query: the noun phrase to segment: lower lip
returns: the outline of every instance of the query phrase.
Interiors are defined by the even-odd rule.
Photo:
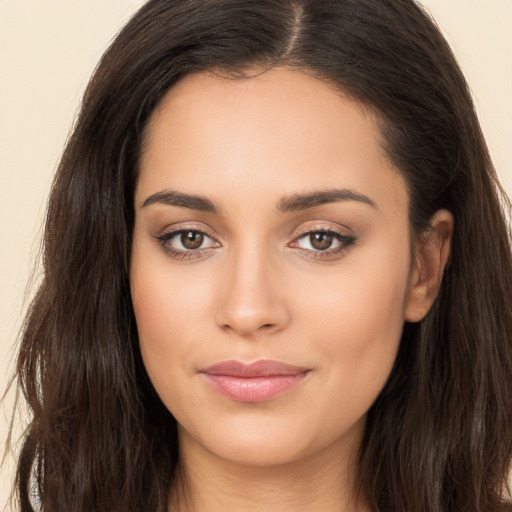
[[[289,390],[295,387],[306,377],[309,371],[290,375],[275,375],[256,377],[243,377],[224,375],[218,375],[204,374],[209,385],[213,387],[216,391],[223,395],[240,402],[260,402],[268,400]]]

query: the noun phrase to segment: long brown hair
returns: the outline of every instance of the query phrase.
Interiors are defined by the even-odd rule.
[[[86,91],[80,115],[61,160],[50,197],[44,240],[44,277],[25,321],[17,367],[17,380],[32,413],[19,458],[16,487],[22,512],[34,511],[36,501],[45,512],[137,511],[164,512],[178,463],[176,423],[151,386],[141,359],[129,288],[130,249],[134,215],[133,198],[139,155],[147,120],[166,91],[188,72],[211,70],[236,79],[247,76],[250,70],[286,65],[307,70],[378,113],[385,151],[408,183],[411,200],[410,219],[413,234],[422,233],[436,209],[447,208],[455,220],[451,259],[436,303],[422,323],[405,325],[399,353],[390,379],[369,412],[358,468],[358,488],[374,512],[478,512],[512,510],[505,501],[506,477],[512,455],[512,269],[510,237],[504,213],[510,206],[499,186],[465,81],[447,44],[431,20],[413,0],[149,0],[127,24],[104,55]]]

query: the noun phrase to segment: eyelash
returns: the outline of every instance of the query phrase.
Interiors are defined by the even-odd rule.
[[[356,238],[353,235],[340,232],[331,228],[320,227],[312,229],[309,229],[299,232],[289,246],[294,248],[298,248],[300,253],[312,259],[326,259],[330,257],[344,252],[357,242]],[[209,255],[215,248],[221,245],[210,235],[201,229],[193,228],[183,228],[174,230],[155,237],[159,244],[168,256],[180,260],[190,260]],[[193,233],[197,235],[201,235],[213,241],[215,245],[201,249],[175,249],[169,243],[175,238],[186,233]],[[298,241],[316,234],[320,234],[333,237],[333,241],[339,242],[339,246],[335,249],[330,249],[320,250],[299,248]]]

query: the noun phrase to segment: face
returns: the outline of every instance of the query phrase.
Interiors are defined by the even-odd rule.
[[[327,450],[350,453],[357,449],[367,412],[387,380],[396,355],[410,295],[411,269],[407,190],[402,179],[383,153],[375,120],[369,110],[340,95],[324,82],[293,69],[277,68],[249,80],[230,80],[203,73],[187,76],[169,92],[151,118],[135,196],[136,217],[131,268],[131,289],[144,363],[157,393],[178,422],[182,450],[197,448],[227,460],[260,465],[294,461]]]

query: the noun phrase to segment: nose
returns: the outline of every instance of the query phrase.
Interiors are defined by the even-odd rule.
[[[217,299],[216,324],[223,329],[236,333],[240,336],[248,338],[265,333],[269,334],[277,332],[285,328],[290,319],[290,314],[285,297],[286,289],[283,285],[279,270],[279,266],[267,252],[248,249],[239,251],[226,262],[226,268],[219,280],[222,281]]]

